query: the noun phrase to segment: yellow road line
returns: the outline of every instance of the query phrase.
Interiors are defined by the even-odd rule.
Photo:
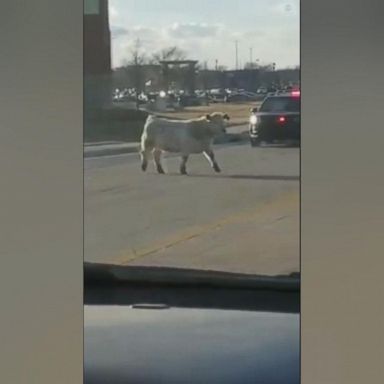
[[[231,215],[208,224],[189,228],[151,246],[138,250],[133,250],[122,252],[113,263],[123,265],[139,258],[153,254],[180,244],[226,226],[246,222],[260,217],[264,214],[270,215],[277,214],[281,216],[283,209],[293,209],[299,206],[299,195],[297,191],[279,196],[278,198],[264,204],[257,206],[254,211],[248,211],[237,214]]]

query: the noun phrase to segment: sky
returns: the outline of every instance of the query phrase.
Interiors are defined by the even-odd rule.
[[[214,68],[217,59],[219,66],[226,66],[229,70],[236,67],[236,41],[238,41],[238,57],[239,67],[251,60],[261,64],[276,63],[276,68],[292,67],[300,64],[300,0],[109,0],[109,13],[112,38],[112,64],[114,68],[123,65],[129,60],[134,41],[139,37],[142,51],[148,56],[170,46],[176,46],[184,51],[188,59],[198,60],[202,63],[207,62],[208,68]]]

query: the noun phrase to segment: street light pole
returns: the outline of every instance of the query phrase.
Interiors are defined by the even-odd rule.
[[[236,71],[238,68],[238,40],[236,40],[235,43],[235,47],[236,63]]]

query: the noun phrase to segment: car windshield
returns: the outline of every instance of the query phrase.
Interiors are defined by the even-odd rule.
[[[84,262],[140,266],[168,267],[262,275],[281,275],[299,271],[299,210],[300,148],[285,137],[276,137],[252,147],[250,133],[250,110],[254,107],[260,108],[267,91],[300,87],[299,34],[299,0],[289,1],[289,7],[278,7],[267,0],[218,1],[156,0],[85,0],[84,23]],[[299,111],[299,99],[278,97],[266,100],[261,107],[262,111]]]
[[[266,99],[263,103],[260,108],[260,112],[300,112],[300,98],[286,96],[288,97],[270,97]]]

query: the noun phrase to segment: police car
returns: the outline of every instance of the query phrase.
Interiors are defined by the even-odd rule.
[[[263,101],[259,109],[255,108],[251,109],[251,115],[249,121],[249,129],[250,141],[252,146],[257,146],[261,143],[272,143],[276,141],[291,141],[300,142],[301,121],[300,114],[300,109],[301,99],[299,90],[293,90],[287,93],[282,93],[278,92],[267,96]]]

